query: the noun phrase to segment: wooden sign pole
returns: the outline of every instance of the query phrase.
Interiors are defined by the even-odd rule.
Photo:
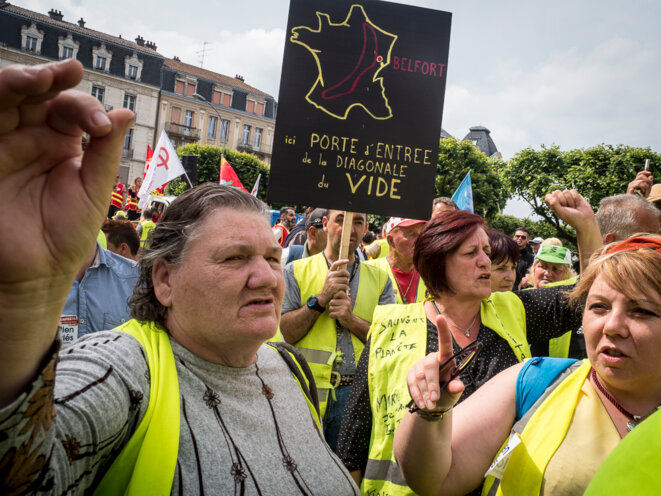
[[[345,211],[344,214],[342,232],[340,248],[338,258],[341,259],[345,259],[349,258],[349,249],[350,239],[354,213]],[[346,268],[346,265],[341,267],[342,268]]]

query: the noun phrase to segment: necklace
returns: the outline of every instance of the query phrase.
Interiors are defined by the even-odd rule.
[[[466,329],[462,329],[458,326],[452,320],[445,316],[446,320],[457,330],[462,332],[466,337],[470,337],[470,332],[480,312],[478,311],[474,317],[470,324]],[[442,315],[435,301],[432,301],[432,304],[438,315]]]
[[[640,422],[650,415],[642,416],[638,416],[631,413],[622,407],[613,396],[608,393],[599,380],[594,368],[591,368],[591,376],[594,382],[598,389],[613,405],[619,411],[628,418],[627,427],[627,431],[629,432],[635,428]],[[661,408],[661,404],[660,406],[655,409]]]
[[[396,275],[393,270],[393,272],[395,281],[401,296],[403,303],[406,304],[408,303],[406,296],[408,293],[412,285],[412,283],[416,278],[416,273],[412,271],[411,272],[411,277],[409,281],[408,285],[405,291],[403,292],[402,292],[400,283]]]

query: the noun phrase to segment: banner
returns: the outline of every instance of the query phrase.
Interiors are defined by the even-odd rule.
[[[248,193],[247,189],[243,186],[238,176],[232,167],[227,160],[223,157],[221,157],[220,180],[220,184],[225,184],[237,187],[244,191]]]
[[[451,13],[375,0],[291,0],[282,71],[267,200],[271,203],[299,204],[392,216],[423,219],[431,215],[447,71]]]
[[[472,185],[470,169],[454,193],[451,198],[457,205],[458,209],[463,210],[467,210],[474,214],[473,202]]]
[[[174,179],[186,173],[165,131],[162,131],[153,156],[142,185],[138,194],[140,200],[138,206],[140,209],[144,209],[150,192],[156,189],[160,188],[173,179]]]

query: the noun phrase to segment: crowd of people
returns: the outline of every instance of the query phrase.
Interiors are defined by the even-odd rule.
[[[141,177],[125,188],[116,175],[123,138],[134,117],[127,109],[106,112],[96,98],[71,91],[83,75],[79,62],[68,60],[36,67],[11,66],[0,71],[0,190],[12,215],[0,221],[6,235],[0,247],[0,335],[0,485],[3,493],[209,494],[577,494],[608,489],[610,479],[624,479],[633,490],[659,486],[658,454],[649,447],[661,432],[661,308],[661,258],[660,213],[652,173],[639,172],[625,193],[602,199],[596,212],[576,190],[553,191],[544,198],[554,215],[577,231],[577,259],[558,239],[535,237],[523,226],[508,234],[495,231],[478,215],[459,209],[449,198],[436,198],[430,219],[389,218],[377,235],[370,233],[367,214],[310,207],[298,224],[293,207],[282,207],[278,224],[270,226],[265,203],[231,186],[206,183],[182,193],[163,213],[136,208]],[[85,151],[80,147],[83,132],[90,136]],[[630,461],[627,470],[617,470],[620,459]],[[343,250],[343,229],[348,237],[348,250]]]

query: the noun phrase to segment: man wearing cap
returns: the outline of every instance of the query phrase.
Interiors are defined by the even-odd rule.
[[[536,255],[538,252],[541,245],[544,240],[543,238],[539,237],[535,237],[530,241],[529,245],[531,248],[534,255]]]
[[[322,223],[327,234],[326,248],[319,254],[290,263],[284,268],[285,287],[280,328],[284,340],[298,347],[308,362],[315,378],[324,428],[324,435],[331,449],[335,450],[343,411],[354,378],[355,370],[366,340],[374,309],[377,305],[395,303],[392,285],[387,274],[376,266],[361,263],[355,256],[356,249],[367,229],[367,215],[360,213],[353,214],[348,254],[347,259],[339,259],[344,213],[339,210],[329,210]]]
[[[528,245],[530,238],[530,233],[525,227],[520,227],[515,230],[513,238],[519,247],[520,253],[516,274],[516,279],[514,285],[515,288],[519,287],[519,284],[528,271],[534,260],[534,256],[532,252],[528,247]]]
[[[392,217],[385,225],[386,238],[389,248],[389,254],[384,258],[378,258],[365,263],[375,265],[388,273],[397,299],[397,303],[404,304],[424,301],[426,288],[413,264],[413,257],[415,241],[425,225],[426,221],[396,217]]]
[[[305,219],[305,242],[302,244],[291,244],[283,249],[281,260],[283,268],[289,263],[295,260],[312,256],[323,251],[326,246],[327,240],[327,235],[323,228],[323,220],[327,214],[327,209],[317,208],[307,215]]]

